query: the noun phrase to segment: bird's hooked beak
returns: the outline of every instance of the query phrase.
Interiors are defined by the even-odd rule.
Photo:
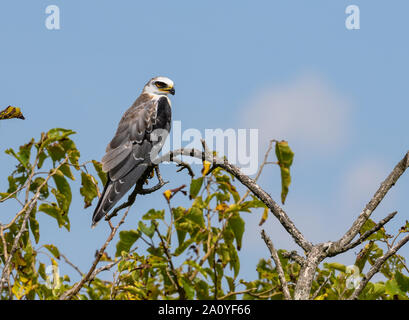
[[[170,88],[167,90],[170,94],[175,95],[175,90],[173,86],[172,88]]]
[[[175,90],[174,87],[167,87],[165,88],[159,88],[159,90],[163,92],[172,94],[173,95],[175,94]]]

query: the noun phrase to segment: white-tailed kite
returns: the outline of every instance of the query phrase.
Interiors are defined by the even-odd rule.
[[[167,133],[170,131],[171,123],[171,104],[170,100],[167,96],[170,92],[173,96],[175,92],[173,81],[165,77],[155,77],[146,84],[141,94],[132,105],[124,114],[119,123],[118,128],[114,137],[107,147],[106,152],[102,160],[103,171],[107,173],[108,179],[103,192],[100,198],[92,218],[92,226],[95,226],[97,222],[105,216],[113,207],[129,190],[133,186],[138,182],[145,181],[150,173],[153,167],[151,160],[151,150],[159,144],[158,153],[164,141],[163,135],[161,141],[154,133],[155,130],[161,130]]]

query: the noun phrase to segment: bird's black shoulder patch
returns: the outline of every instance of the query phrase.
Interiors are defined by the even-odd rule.
[[[168,98],[166,97],[162,97],[158,99],[157,116],[157,120],[155,126],[154,124],[154,129],[165,129],[168,131],[170,130],[171,116],[171,109]]]

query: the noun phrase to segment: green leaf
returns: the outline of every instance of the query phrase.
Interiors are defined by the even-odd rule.
[[[46,203],[42,203],[37,210],[43,212],[52,217],[56,219],[59,227],[65,226],[66,228],[66,220],[64,220],[63,215],[64,212],[54,203],[51,205]]]
[[[195,239],[193,238],[191,238],[181,244],[175,251],[173,255],[176,256],[178,256],[186,250],[189,246],[195,242]]]
[[[237,253],[236,249],[231,245],[228,245],[230,258],[229,264],[230,262],[230,267],[233,268],[234,272],[234,277],[235,279],[238,275],[240,270],[240,260]]]
[[[200,300],[210,300],[209,291],[209,285],[203,280],[196,278],[195,279],[195,285],[197,297]]]
[[[75,132],[69,129],[59,128],[52,128],[54,129],[50,129],[47,134],[49,139],[53,141],[60,140],[61,140],[68,137],[70,135],[75,134]]]
[[[66,153],[67,155],[68,153],[69,162],[74,166],[76,170],[79,170],[80,169],[78,161],[80,156],[80,153],[76,147],[75,143],[70,139],[62,139],[64,140],[60,141],[61,146],[63,147]]]
[[[117,244],[116,247],[116,256],[121,256],[122,252],[124,252],[128,253],[133,244],[138,240],[141,235],[141,233],[137,230],[131,230],[127,231],[121,231],[119,234],[120,239]]]
[[[67,177],[72,180],[75,180],[75,177],[73,175],[69,165],[67,164],[65,164],[60,167],[61,172]]]
[[[202,177],[196,179],[192,179],[190,187],[190,199],[195,199],[198,194],[202,186],[204,178]]]
[[[188,281],[187,281],[183,278],[181,278],[182,286],[186,294],[187,299],[189,300],[193,300],[195,295],[195,291],[193,287],[190,285]]]
[[[186,211],[188,211],[183,207],[180,206],[176,208],[172,208],[172,213],[174,217],[175,225],[175,226],[177,233],[178,242],[179,246],[182,244],[185,238],[187,233],[186,228],[181,224],[183,224],[185,220],[183,216],[184,216]]]
[[[192,260],[187,260],[183,263],[190,266],[195,269],[197,269],[207,280],[208,275],[204,268],[202,267],[196,262]]]
[[[406,296],[405,294],[400,288],[396,280],[394,279],[390,280],[388,280],[385,284],[385,292],[390,295],[392,296],[396,295],[404,297]]]
[[[147,250],[151,255],[159,257],[163,257],[163,254],[164,252],[162,248],[149,247]],[[165,266],[168,264],[164,263]]]
[[[30,229],[34,237],[36,244],[39,242],[40,235],[39,226],[39,222],[36,220],[35,213],[36,212],[32,212],[30,215],[29,223]]]
[[[34,143],[34,139],[30,139],[32,140],[28,143],[24,145],[20,146],[19,151],[17,154],[12,148],[6,150],[5,153],[10,155],[16,158],[26,169],[31,170],[30,161],[31,150]]]
[[[48,155],[44,150],[40,150],[38,156],[39,159],[37,165],[38,170],[39,168],[40,170],[44,163],[44,162],[48,157]]]
[[[259,223],[259,227],[260,226],[267,220],[268,216],[269,210],[268,208],[264,208],[263,214],[261,219]]]
[[[42,279],[45,280],[47,279],[47,277],[45,269],[45,265],[42,263],[39,264],[38,272]]]
[[[386,237],[386,233],[384,229],[385,228],[382,228],[367,238],[367,240],[378,240],[385,239]],[[369,218],[361,228],[359,232],[360,232],[360,236],[361,235],[370,230],[376,226],[376,223],[372,220],[370,219]]]
[[[36,193],[38,188],[44,183],[45,179],[42,177],[38,177],[31,183],[30,187],[30,191],[34,193]],[[40,195],[39,199],[42,200],[48,198],[49,194],[48,184],[45,184],[40,190]]]
[[[80,189],[80,193],[84,198],[84,204],[85,202],[84,208],[86,208],[92,205],[93,198],[94,199],[98,197],[98,195],[97,188],[93,180],[93,177],[89,174],[88,174],[83,171],[81,173],[81,183],[82,187]]]
[[[62,210],[64,210],[67,214],[72,200],[72,197],[71,188],[64,175],[60,170],[56,170],[58,171],[53,175],[53,179],[60,194],[64,195],[65,199],[64,204],[60,206]]]
[[[103,185],[105,185],[107,182],[107,175],[102,169],[102,164],[99,162],[95,160],[92,160],[93,165]]]
[[[243,219],[241,218],[239,214],[234,214],[230,219],[228,224],[229,226],[232,230],[236,240],[237,249],[240,250],[241,248],[242,242],[242,238],[245,228],[245,223]]]
[[[370,285],[370,289],[368,293],[368,297],[370,300],[374,300],[379,298],[381,295],[385,293],[385,285],[382,283],[377,283],[371,284],[373,283],[368,283],[368,288]]]
[[[16,179],[12,176],[9,176],[8,179],[9,185],[9,189],[8,187],[7,193],[12,193],[18,189],[16,188],[18,188]]]
[[[152,238],[154,234],[155,230],[155,226],[152,222],[151,225],[149,228],[141,221],[139,221],[138,226],[138,230],[139,230],[150,238]]]
[[[369,243],[365,245],[363,249],[361,250],[357,256],[355,263],[355,265],[359,268],[360,272],[362,272],[367,261],[369,257],[374,246],[374,242],[372,241],[369,242]]]
[[[47,244],[43,246],[47,249],[48,249],[48,250],[55,258],[60,259],[60,253],[57,247],[56,246],[51,244],[49,245],[47,245]]]
[[[165,210],[159,210],[151,209],[144,215],[143,215],[142,219],[145,220],[150,220],[159,219],[163,220],[164,218]]]
[[[19,155],[17,153],[16,154],[14,150],[10,148],[10,149],[5,150],[5,153],[14,157],[27,169],[29,169],[28,164],[21,159]]]
[[[235,290],[235,286],[234,279],[228,276],[225,276],[226,279],[229,287],[229,292],[234,292]],[[235,295],[231,297],[233,297],[234,300],[236,296]]]
[[[281,197],[282,203],[284,204],[289,190],[289,186],[291,182],[290,169],[294,158],[294,154],[288,145],[287,141],[283,141],[279,142],[276,142],[275,151],[278,161],[280,167],[281,175],[282,188]]]
[[[401,273],[402,272],[396,271],[394,277],[399,287],[403,292],[408,293],[409,293],[409,277],[406,276]]]
[[[64,158],[65,156],[65,151],[63,147],[57,142],[50,144],[46,147],[49,155],[53,161],[54,162],[56,162]]]
[[[30,139],[32,140],[28,143],[22,146],[20,146],[18,154],[23,164],[26,168],[29,168],[30,166],[30,160],[31,150],[34,143],[34,139]]]
[[[342,264],[338,263],[324,263],[324,267],[331,270],[337,270],[341,272],[346,272],[346,266]]]
[[[200,209],[196,207],[193,207],[189,209],[188,213],[185,217],[201,227],[204,227],[205,225],[203,214],[203,211]]]

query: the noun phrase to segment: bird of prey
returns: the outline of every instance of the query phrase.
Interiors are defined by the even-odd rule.
[[[151,152],[153,148],[159,149],[154,151],[159,152],[162,146],[167,134],[170,130],[171,124],[171,103],[168,94],[175,95],[174,82],[168,78],[160,76],[153,78],[145,85],[141,94],[129,109],[125,112],[120,121],[115,135],[106,148],[106,153],[102,160],[102,170],[107,173],[108,179],[93,215],[92,220],[93,228],[134,185],[146,180],[153,168],[151,157]],[[155,130],[165,132],[165,136],[160,139],[155,135]]]

